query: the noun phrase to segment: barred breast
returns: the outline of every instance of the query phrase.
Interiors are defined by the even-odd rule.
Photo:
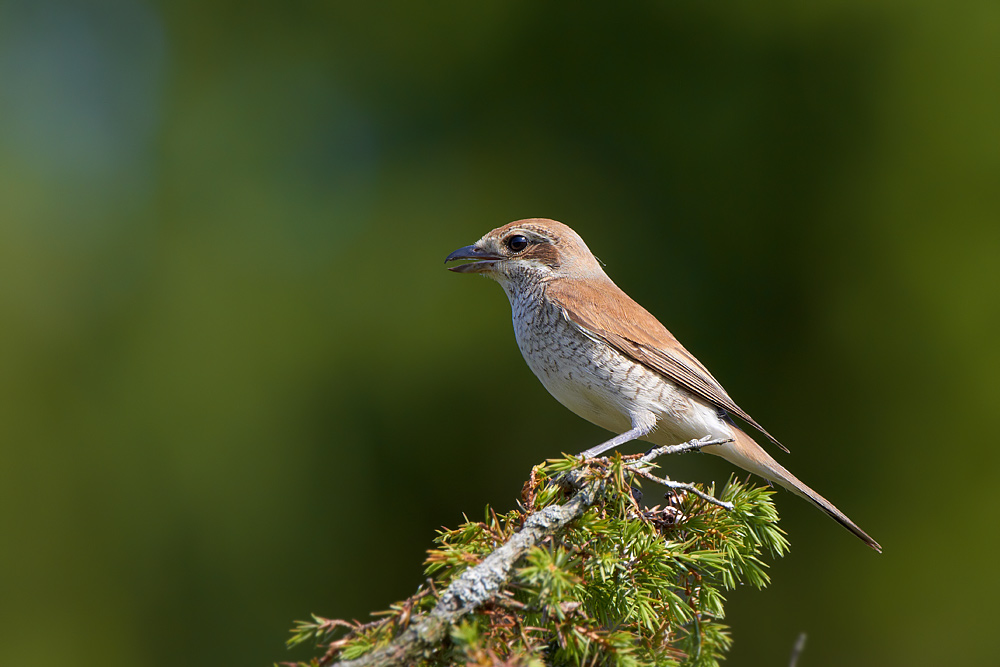
[[[536,284],[506,291],[511,302],[513,326],[518,346],[527,364],[552,396],[577,415],[616,434],[624,432],[632,428],[632,414],[651,412],[658,418],[658,427],[644,439],[657,444],[673,444],[709,434],[729,437],[729,427],[720,419],[717,410],[694,399],[658,373],[632,360],[568,320],[560,308],[544,297],[544,285]]]

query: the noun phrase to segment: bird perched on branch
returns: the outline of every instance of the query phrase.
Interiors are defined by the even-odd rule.
[[[499,282],[510,300],[516,340],[525,361],[551,395],[577,415],[618,435],[582,453],[589,458],[634,439],[667,446],[706,436],[733,440],[725,444],[704,447],[704,451],[721,457],[739,467],[778,484],[815,505],[878,552],[882,547],[832,504],[785,469],[733,421],[734,416],[755,429],[780,448],[785,449],[729,396],[717,380],[660,322],[622,291],[607,275],[580,236],[565,224],[546,219],[525,219],[492,230],[475,243],[452,252],[444,261],[471,260],[448,268],[456,273],[478,273]]]

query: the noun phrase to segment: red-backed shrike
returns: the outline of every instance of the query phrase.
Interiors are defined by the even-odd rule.
[[[881,546],[831,503],[787,471],[732,420],[731,414],[753,427],[781,448],[780,444],[732,400],[717,380],[660,322],[622,291],[607,275],[579,235],[566,225],[548,219],[525,219],[494,229],[474,244],[452,252],[445,260],[473,260],[449,269],[459,273],[478,273],[498,281],[511,302],[516,341],[526,362],[548,391],[564,406],[589,421],[619,435],[583,453],[590,457],[632,440],[642,440],[659,445],[672,445],[706,436],[733,441],[703,448],[743,469],[778,484],[815,505],[880,553]]]

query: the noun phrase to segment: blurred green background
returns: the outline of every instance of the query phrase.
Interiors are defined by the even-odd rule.
[[[312,3],[6,0],[0,11],[0,665],[260,665],[312,655],[282,647],[291,623],[310,614],[359,618],[415,591],[434,528],[512,505],[532,464],[607,437],[551,400],[523,363],[513,341],[507,302],[497,285],[444,271],[442,258],[496,226],[520,217],[549,216],[575,226],[622,287],[657,316],[709,366],[739,403],[793,450],[780,460],[842,508],[886,547],[881,557],[787,492],[777,498],[793,551],[772,567],[772,588],[731,592],[732,664],[784,664],[799,631],[810,635],[801,665],[996,664],[997,530],[995,418],[1000,391],[1000,4],[865,1],[732,3],[646,2],[600,4],[526,2]],[[669,462],[668,473],[683,479],[723,482],[732,470],[715,457],[689,456]]]

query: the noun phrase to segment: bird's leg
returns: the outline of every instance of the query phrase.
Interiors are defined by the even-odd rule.
[[[651,432],[656,427],[657,417],[651,412],[646,412],[630,414],[633,427],[628,431],[614,437],[583,452],[579,456],[585,459],[597,457],[604,452],[623,444],[640,438]]]
[[[650,429],[643,427],[635,427],[626,432],[593,447],[581,453],[580,456],[584,458],[593,458],[598,456],[608,450],[637,439],[648,433]]]

